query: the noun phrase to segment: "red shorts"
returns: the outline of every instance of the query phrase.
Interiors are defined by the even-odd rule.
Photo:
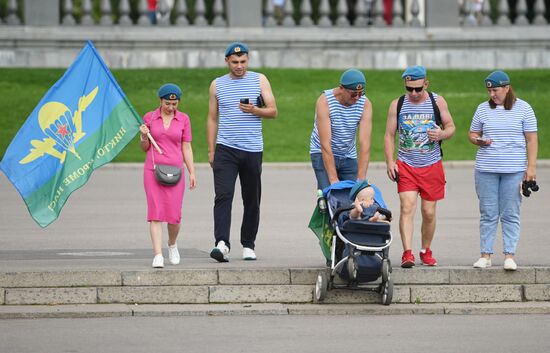
[[[398,160],[397,163],[399,173],[398,192],[415,191],[419,192],[421,198],[428,201],[432,201],[443,200],[445,193],[445,185],[446,181],[443,166],[441,160],[430,166],[417,168]]]

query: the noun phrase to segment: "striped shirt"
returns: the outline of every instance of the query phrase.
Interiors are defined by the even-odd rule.
[[[331,147],[334,156],[357,159],[356,144],[356,134],[358,126],[362,116],[366,99],[364,95],[354,104],[350,106],[342,105],[335,97],[332,89],[324,91],[328,104],[329,110],[329,116],[331,128]],[[314,125],[310,140],[310,154],[317,153],[321,153],[321,145],[318,132],[316,116],[315,118]]]
[[[262,119],[252,114],[242,112],[239,108],[240,99],[244,98],[248,98],[252,104],[256,104],[257,98],[261,94],[260,83],[260,76],[257,72],[247,71],[246,75],[242,78],[238,79],[232,79],[229,74],[223,76],[216,79],[216,96],[218,101],[219,119],[217,138],[217,143],[233,148],[249,152],[263,152]]]
[[[526,141],[524,133],[537,131],[537,120],[531,106],[526,102],[518,98],[513,106],[511,110],[505,110],[502,105],[498,105],[495,109],[491,109],[488,102],[484,102],[479,105],[472,120],[470,131],[482,133],[482,137],[491,139],[491,144],[488,146],[479,147],[476,157],[476,170],[482,172],[505,173],[512,173],[521,172],[526,170],[527,160]]]
[[[431,100],[428,96],[425,101],[419,104],[411,104],[406,94],[398,119],[399,142],[398,149],[398,159],[413,167],[426,167],[438,162],[441,158],[440,147],[438,141],[430,141],[427,133],[428,129],[432,129],[436,127],[434,111]],[[434,100],[436,103],[438,95],[433,92]]]

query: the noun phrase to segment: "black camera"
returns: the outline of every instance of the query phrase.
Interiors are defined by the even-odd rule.
[[[535,180],[533,180],[528,181],[524,180],[522,183],[522,192],[523,196],[528,197],[530,197],[531,193],[532,192],[536,192],[540,189]]]
[[[241,98],[240,101],[241,104],[249,104],[249,98]]]

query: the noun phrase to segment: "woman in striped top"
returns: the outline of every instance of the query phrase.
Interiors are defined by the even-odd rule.
[[[489,100],[480,104],[475,113],[470,127],[469,141],[479,147],[476,157],[475,174],[475,185],[480,207],[480,246],[481,258],[472,265],[476,268],[490,267],[498,221],[501,222],[503,240],[504,270],[517,270],[514,257],[520,234],[520,208],[521,202],[520,185],[522,181],[536,180],[536,163],[538,147],[537,122],[534,112],[528,103],[516,97],[507,74],[501,71],[495,71],[484,80],[489,96]]]

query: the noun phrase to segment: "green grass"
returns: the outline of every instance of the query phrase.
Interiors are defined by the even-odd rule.
[[[262,69],[256,70],[267,75],[270,81],[276,98],[279,114],[277,120],[264,120],[264,161],[309,161],[309,138],[313,124],[315,101],[322,90],[336,86],[342,70]],[[156,92],[161,83],[172,82],[179,84],[184,92],[179,108],[191,117],[193,132],[193,147],[196,161],[203,162],[207,161],[206,122],[208,99],[208,88],[212,79],[226,73],[226,68],[214,69],[170,69],[114,70],[113,74],[140,115],[155,108],[158,103]],[[448,103],[457,128],[454,138],[444,143],[445,160],[471,160],[475,158],[475,146],[471,145],[466,138],[472,116],[478,104],[488,98],[482,83],[489,71],[445,71],[429,70],[430,89],[444,96]],[[4,155],[5,149],[46,91],[60,78],[64,71],[60,69],[0,69],[0,155]],[[391,100],[404,93],[400,70],[365,70],[367,81],[367,95],[372,102],[374,111],[371,156],[373,161],[383,161],[383,139],[387,110]],[[509,72],[517,95],[532,105],[538,118],[540,141],[544,141],[550,131],[550,127],[544,118],[550,89],[550,70],[531,70],[513,71]],[[137,137],[115,160],[122,162],[138,162],[143,160],[144,154],[140,151]],[[550,146],[541,143],[539,147],[539,158],[550,158]]]

